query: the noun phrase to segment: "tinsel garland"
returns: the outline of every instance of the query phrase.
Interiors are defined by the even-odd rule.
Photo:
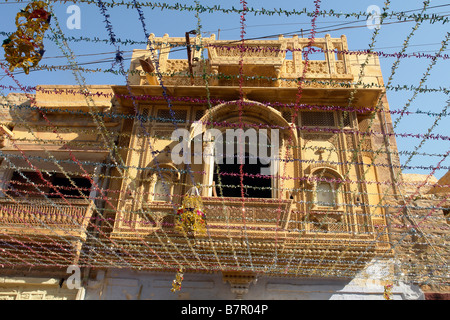
[[[130,96],[121,94],[115,95],[98,91],[96,92],[85,92],[73,89],[48,89],[29,87],[18,88],[13,86],[6,86],[0,85],[0,88],[7,89],[13,91],[18,89],[28,93],[35,91],[40,91],[49,94],[56,94],[75,95],[79,94],[92,97],[112,97],[114,96],[118,98],[142,100],[161,101],[164,97],[151,95]],[[46,113],[55,113],[62,112],[83,115],[88,115],[95,114],[101,117],[125,119],[138,119],[138,116],[134,114],[129,114],[115,113],[114,111],[102,112],[87,112],[82,110],[72,109],[65,109],[57,107],[51,107],[39,106]],[[318,105],[302,104],[297,107],[303,111],[314,110],[337,111],[364,113],[376,111],[372,108],[360,107],[347,107],[328,105]],[[431,116],[449,116],[450,112],[439,112],[439,113],[417,109],[416,111],[409,111],[404,109],[400,110],[396,109],[388,110],[383,109],[376,112],[382,113],[406,115],[421,114]],[[198,104],[206,104],[210,102],[217,104],[225,104],[231,102],[226,100],[209,98],[209,101],[201,98],[195,98],[184,96],[169,96],[172,101],[187,102]],[[293,109],[295,104],[289,103],[272,102],[264,101],[261,104],[277,108]],[[5,107],[22,109],[23,108],[28,108],[35,111],[36,107],[24,104],[19,105],[10,103],[0,103],[0,106]],[[148,121],[159,120],[167,123],[173,119],[169,118],[148,116],[142,119]],[[447,94],[442,87],[441,89],[429,89],[435,92],[441,91]],[[244,105],[251,105],[254,103],[245,101]],[[183,120],[173,120],[178,122]],[[422,90],[418,89],[419,93]],[[191,123],[191,120],[186,121]]]
[[[312,22],[311,40],[308,45],[308,49],[305,53],[306,57],[305,65],[303,71],[303,75],[299,82],[300,83],[305,77],[307,71],[308,65],[308,57],[311,50],[311,46],[313,45],[315,21],[315,16]],[[359,77],[357,83],[354,88],[352,92],[350,93],[350,97],[348,103],[348,107],[352,104],[357,89],[357,85],[361,82],[362,77],[364,73],[364,70],[370,56],[366,56],[366,60],[360,67]],[[376,37],[378,34],[378,29],[375,29],[371,41],[369,45],[370,50],[374,45]],[[302,93],[301,86],[299,86],[299,90],[297,94],[297,98],[296,103],[299,104]],[[344,180],[347,179],[350,173],[350,166],[343,175]],[[390,0],[387,0],[383,9],[383,12],[386,12],[390,4]],[[295,112],[292,116],[292,123],[296,123],[297,114]],[[316,7],[315,7],[318,12],[319,8],[320,1],[315,1]],[[289,268],[290,264],[285,267],[285,273],[287,273]],[[343,250],[339,257],[341,257],[345,254],[346,250]],[[322,177],[325,171],[324,170],[320,172],[320,177]],[[358,143],[357,149],[361,149],[361,143]],[[357,153],[355,153],[351,161],[355,160]],[[382,16],[379,23],[382,24],[383,18]],[[299,241],[301,237],[297,237],[297,241]],[[323,258],[325,258],[325,254],[323,254]],[[363,175],[363,180],[366,177]],[[292,133],[291,138],[292,140]]]
[[[182,200],[182,205],[178,208],[175,229],[189,236],[192,236],[206,234],[206,218],[202,202],[202,197],[201,197],[197,188],[193,186],[184,196]]]
[[[3,181],[8,182],[13,189],[3,189],[4,192],[13,191],[17,193],[38,196],[44,194],[48,196],[57,196],[57,193],[38,191],[35,192],[31,191],[15,189],[12,187],[13,185],[24,186],[31,186],[36,188],[45,187],[45,185],[33,182],[22,182],[14,180]],[[245,188],[249,188],[259,190],[271,189],[285,191],[289,191],[295,193],[303,191],[304,192],[312,192],[315,190],[304,187],[298,188],[283,188],[261,187],[248,185],[244,185]],[[303,179],[302,181],[313,182],[313,181],[320,182],[326,182],[341,183],[341,180],[334,180],[322,177],[314,178],[315,177]],[[73,187],[55,186],[52,189],[65,190],[69,190],[87,191],[91,189],[81,188],[77,186]],[[450,185],[431,183],[425,183],[426,186],[434,188],[448,188]],[[166,196],[171,194],[165,194],[150,192],[142,192],[136,191],[135,194],[143,196],[148,195],[157,195]],[[358,195],[369,194],[367,192],[340,191],[340,194]],[[375,205],[365,204],[359,204],[356,206],[377,207],[395,207],[391,205],[385,205],[379,204]],[[97,190],[100,191],[107,192],[113,194],[121,191],[105,188]],[[416,186],[424,187],[424,183],[403,183],[403,185]],[[106,200],[105,196],[95,196],[95,199],[102,200]],[[356,204],[350,204],[342,203],[339,205],[354,207]],[[222,185],[222,187],[232,187],[239,188],[236,185]],[[174,194],[173,197],[182,199],[184,196]],[[66,198],[80,198],[80,196],[71,196],[67,195]],[[106,176],[102,175],[102,178],[115,178],[112,176]],[[254,176],[243,173],[247,177],[254,178]],[[212,187],[209,185],[201,185],[201,187]],[[187,184],[179,183],[179,185],[190,186]],[[220,175],[229,175],[226,173],[220,173]],[[268,178],[265,176],[260,176],[259,178]],[[239,176],[236,172],[233,176]],[[362,181],[356,181],[352,183],[358,183]],[[419,206],[411,206],[415,208],[419,208]],[[406,204],[399,207],[409,206]],[[66,171],[67,175],[72,173]],[[266,200],[262,199],[261,202],[265,202]],[[301,200],[297,203],[303,203]],[[43,171],[47,173],[49,171]],[[147,180],[143,180],[144,183]]]
[[[10,35],[7,39],[3,41],[3,46],[5,53],[5,58],[8,62],[10,71],[12,71],[16,68],[22,68],[25,74],[29,74],[29,69],[36,66],[40,61],[45,51],[43,43],[44,34],[49,26],[51,15],[48,11],[47,4],[43,1],[33,1],[17,14],[15,20],[17,31]]]
[[[450,55],[446,54],[441,54],[435,55],[419,52],[406,53],[402,52],[389,53],[379,50],[341,50],[333,49],[328,50],[320,48],[311,48],[312,53],[328,53],[347,55],[367,55],[365,54],[375,55],[382,58],[421,58],[432,59],[441,58],[445,60],[449,59]],[[175,48],[186,47],[186,44],[180,44],[166,43],[154,41],[140,41],[129,39],[122,39],[115,37],[115,43],[124,45],[147,44],[159,45],[163,44]],[[64,41],[77,42],[110,43],[111,39],[100,39],[96,37],[92,38],[86,37],[82,37],[76,38],[72,36],[66,36]],[[304,49],[286,49],[286,50],[275,48],[255,46],[253,45],[250,47],[244,47],[244,51],[253,51],[287,52],[301,51]],[[208,44],[204,46],[198,46],[202,49],[213,48],[229,49],[230,50],[236,48],[231,46]],[[59,39],[58,35],[46,35],[43,37],[52,40]],[[9,32],[0,31],[0,35],[2,35],[10,37],[13,33]],[[64,66],[53,66],[62,68]],[[47,68],[51,68],[51,66],[47,66]]]
[[[375,167],[396,168],[405,170],[420,169],[428,170],[433,166],[413,165],[415,166],[400,164],[401,165],[378,163],[368,163],[357,161],[342,161],[344,162],[319,160],[290,158],[266,157],[267,160],[274,160],[285,163],[294,162],[305,164],[341,165],[355,165],[369,167]],[[291,149],[312,150],[317,150],[335,152],[365,152],[379,154],[375,150],[353,149],[329,148],[309,146],[296,146]],[[48,145],[62,145],[68,147],[88,147],[90,144],[86,142],[72,142],[64,143],[59,140],[51,139],[40,139],[39,141],[43,146]],[[390,154],[417,156],[415,155],[432,156],[441,156],[441,154],[435,154],[412,152],[394,152]],[[19,138],[15,141],[22,142],[28,142],[35,143],[37,139],[23,138]],[[123,169],[135,168],[139,170],[146,170],[146,167],[126,166],[117,166]],[[98,166],[113,166],[102,163],[94,162],[83,162],[86,164]],[[125,147],[120,147],[119,149],[131,151],[141,151],[141,148]],[[151,138],[158,139],[166,139],[170,140],[170,137],[166,137],[155,135]],[[154,155],[166,152],[163,148],[162,150],[155,150],[151,153]],[[92,133],[92,131],[84,130],[75,130],[69,132]],[[36,129],[48,129],[48,127],[42,126],[32,126]],[[242,156],[246,159],[256,159],[259,157],[253,156]],[[450,167],[441,165],[440,170],[448,170]],[[194,153],[190,156],[202,156],[204,153]],[[33,156],[37,159],[45,161],[45,157]],[[63,162],[79,163],[77,161],[57,160]],[[99,144],[93,142],[91,147],[97,148]],[[227,154],[219,154],[216,155],[223,157]],[[186,169],[179,172],[188,173]],[[380,153],[386,154],[389,151],[385,151]],[[224,144],[234,144],[231,142],[227,142]],[[265,146],[260,144],[256,144],[260,146]],[[251,146],[250,142],[248,145]]]
[[[417,228],[419,224],[411,225],[403,225],[393,224],[390,226],[399,229],[406,229]],[[431,206],[433,207],[414,207],[417,209],[431,209],[432,212],[438,209],[440,207]],[[430,226],[428,227],[421,227],[426,229],[441,230],[445,230],[445,228],[439,227],[441,228],[435,227]],[[349,226],[361,226],[359,227],[372,226],[369,224],[349,224]],[[166,224],[167,227],[175,226],[175,230],[181,227],[178,221],[176,225]],[[257,220],[261,222],[275,222],[272,220],[262,218]],[[290,222],[295,223],[310,223],[312,222],[297,221],[290,219]],[[254,227],[248,227],[255,230],[264,230],[264,228]],[[306,214],[306,212],[296,211],[295,214]],[[128,223],[136,222],[138,221],[126,220],[122,220]],[[15,198],[9,197],[15,203],[19,204]],[[24,198],[26,202],[32,204],[33,202],[28,199]],[[226,219],[226,216],[222,217],[216,215],[216,218]],[[121,219],[117,219],[109,218],[109,220],[121,221]],[[356,215],[360,216],[366,216],[366,214],[362,213]],[[393,206],[383,206],[389,208],[396,208]],[[272,230],[272,227],[268,228],[265,230]],[[188,231],[193,233],[193,228]],[[14,214],[10,214],[10,217],[14,217]],[[99,221],[105,221],[105,219],[99,219]],[[204,228],[204,221],[203,224],[200,228]],[[368,217],[371,217],[371,214],[367,214]],[[428,215],[426,218],[427,219],[431,218]],[[35,226],[30,225],[31,229]],[[240,228],[239,226],[235,226],[235,228]],[[316,212],[316,214],[320,214],[320,212]],[[214,227],[213,223],[210,227]],[[372,232],[368,232],[368,234],[372,234]],[[397,206],[398,208],[403,207],[401,206]],[[445,202],[444,199],[441,203]],[[306,204],[310,202],[304,202]],[[20,213],[19,215],[16,217],[20,217]],[[61,216],[65,216],[62,213]],[[196,223],[192,223],[193,226]],[[302,203],[301,201],[298,203]],[[325,212],[322,214],[326,214]],[[433,219],[437,219],[436,217]],[[448,230],[448,226],[446,229]],[[47,237],[46,235],[43,236]],[[51,240],[51,238],[48,239]]]
[[[11,74],[7,74],[12,78],[13,78],[14,81],[18,84],[17,80],[15,80]],[[99,229],[98,228],[95,224],[94,227],[97,228],[100,233],[103,233],[103,231]],[[80,81],[79,77],[75,74],[75,75],[77,79],[77,81]],[[61,46],[61,50],[62,49],[64,54],[66,55],[66,51],[65,53]],[[57,21],[55,21],[57,26],[59,27],[58,23],[57,22]],[[154,249],[150,248],[148,248],[152,251]],[[47,121],[48,119],[47,120],[44,114],[44,117]],[[89,175],[86,176],[90,179]],[[135,258],[131,256],[134,260]],[[63,197],[62,197],[63,199],[65,198]],[[125,252],[127,252],[126,249]],[[70,62],[70,57],[69,60]],[[91,182],[92,184],[92,179]],[[56,20],[56,18],[54,19]],[[34,100],[33,98],[32,100]],[[90,221],[89,223],[91,223]],[[128,252],[127,254],[129,254]]]
[[[51,265],[51,260],[47,259],[34,248],[34,247],[18,241],[18,248],[25,246],[28,249],[32,251],[35,256],[30,258],[34,261],[31,263],[22,259],[21,261],[29,265]],[[251,265],[252,259],[262,261],[264,258],[266,262],[269,263],[273,262],[272,257],[263,258],[255,257],[249,257],[245,254],[239,254],[238,260],[247,263],[243,268],[247,268]],[[187,248],[186,250],[180,247],[182,251],[180,251],[183,255],[177,258],[186,257],[190,259],[194,259],[198,258],[199,251],[192,251],[192,248]],[[338,276],[342,276],[350,273],[350,270],[336,270],[336,273],[331,271],[325,272],[320,271],[315,273],[315,275],[324,275],[337,274]],[[313,267],[311,268],[305,268],[304,270],[296,269],[296,274],[303,274],[314,275],[315,271]],[[342,262],[340,258],[333,260],[327,259],[323,259],[311,260],[311,264],[312,263],[329,262],[334,263],[338,263]],[[172,259],[178,263],[179,261],[169,254],[164,254],[159,257],[165,260],[169,261]],[[435,123],[430,127],[426,135],[421,136],[421,138],[427,138],[437,123],[441,118],[435,120]],[[194,263],[190,266],[196,269],[201,270],[205,270],[203,265],[198,263]],[[446,108],[443,113],[439,113],[427,114],[429,115],[443,117],[441,116],[446,115]],[[142,266],[142,264],[135,265],[133,262],[132,268],[145,268],[148,266]],[[208,265],[209,270],[222,270],[216,266]],[[420,148],[422,143],[421,142],[411,154],[411,155],[415,155],[418,153],[416,151]],[[94,247],[98,250],[105,250],[106,253],[107,251],[105,246],[101,247]],[[410,114],[410,111],[405,110],[400,112],[403,114]],[[214,121],[210,120],[209,125],[213,125],[217,124]],[[135,7],[140,6],[140,4],[133,0]],[[353,264],[357,265],[363,263],[358,260]],[[103,261],[100,265],[106,265],[110,263]],[[419,86],[417,92],[421,92],[420,91],[424,86]],[[14,255],[13,251],[8,251],[8,254]],[[406,203],[405,206],[401,206],[398,208],[403,208],[408,206]],[[121,260],[127,265],[130,266],[130,263],[125,263],[125,260]],[[441,166],[437,166],[435,170],[442,168]],[[436,55],[435,57],[443,58],[443,56]],[[119,62],[121,56],[119,52],[118,58]],[[409,228],[413,225],[406,225],[406,228]],[[165,267],[165,264],[161,263],[161,267]],[[302,261],[305,262],[310,262],[308,259]],[[297,230],[299,233],[303,232],[303,230]],[[358,147],[355,151],[361,151]],[[243,12],[246,13],[245,6]],[[248,241],[245,245],[249,246]],[[377,241],[376,239],[373,243],[375,244]],[[152,267],[157,264],[152,264],[151,268]],[[235,270],[241,270],[239,267]],[[131,254],[135,254],[133,250]],[[46,143],[50,140],[45,140]],[[293,159],[294,162],[297,159]],[[109,244],[107,241],[105,244]],[[48,260],[50,264],[47,263]],[[400,58],[400,55],[397,57]],[[397,243],[400,244],[400,241]],[[289,270],[290,272],[293,270]]]
[[[97,4],[101,12],[105,19],[106,28],[109,34],[111,42],[116,48],[116,59],[115,63],[118,64],[120,69],[123,73],[124,69],[123,62],[120,49],[116,43],[115,35],[112,29],[112,25],[109,20],[109,15],[104,4],[101,0],[97,0]],[[147,242],[146,242],[141,238],[142,243],[161,260],[158,254],[149,246]],[[136,115],[139,113],[138,107],[133,99],[133,104]],[[129,93],[131,96],[131,90],[129,84],[128,78],[126,78],[126,85]],[[143,125],[142,120],[140,120],[140,124],[143,129],[144,133],[146,133],[146,129]],[[143,216],[148,222],[147,213],[143,212]],[[127,176],[123,175],[126,180],[129,177]],[[124,163],[123,159],[120,159],[123,165]],[[167,264],[164,260],[163,263]],[[128,171],[126,171],[127,175],[128,175]],[[176,263],[180,263],[178,262],[175,260]],[[134,181],[131,182],[134,184]]]
[[[392,292],[393,286],[392,284],[388,284],[384,286],[384,291],[383,296],[385,300],[393,300],[392,297]]]
[[[403,47],[401,53],[405,52],[410,40],[420,25],[421,21],[417,21],[416,25],[415,25],[403,44]],[[400,61],[400,54],[397,59],[394,63],[391,69],[391,74],[387,82],[387,86],[389,86],[391,82],[401,60]],[[377,105],[377,110],[383,109],[383,101],[382,99],[385,94],[384,92],[379,99],[378,107]],[[424,2],[424,6],[421,13],[425,12],[431,1],[428,0]],[[372,127],[375,115],[372,115],[369,125],[369,129]],[[384,195],[381,198],[378,204],[382,202],[386,196],[388,190],[386,190]],[[389,141],[385,138],[385,144],[389,149],[386,151],[390,151],[389,146]],[[377,153],[373,159],[373,163],[379,155]],[[398,182],[398,174],[395,178],[395,182]],[[364,176],[368,172],[364,170]],[[401,113],[400,118],[403,117],[403,113]],[[443,42],[443,47],[445,46],[445,42]],[[381,150],[381,146],[378,150],[379,151]],[[401,111],[403,111],[407,108],[405,108]],[[394,130],[396,126],[394,124]],[[360,146],[358,144],[358,149]],[[434,61],[433,63],[435,63],[435,59]],[[414,153],[410,154],[413,155]],[[419,87],[420,89],[420,84]]]
[[[167,93],[167,89],[164,84],[162,77],[160,73],[159,65],[159,61],[155,58],[155,53],[152,45],[150,43],[149,45],[152,56],[152,59],[154,64],[157,75],[158,82],[161,87],[163,91],[163,96],[166,100],[175,130],[179,127],[175,119],[175,113],[172,107],[172,102],[169,97]],[[143,13],[138,5],[136,6],[143,29],[146,39],[149,39],[149,35],[146,29],[145,21]],[[164,182],[164,178],[161,172],[160,167],[158,162],[155,157],[155,162],[157,171],[160,179]],[[139,124],[145,135],[149,135],[146,128],[143,122],[140,118]],[[190,165],[188,163],[188,172],[193,185],[195,180],[191,170]],[[195,251],[186,235],[185,236],[189,246],[194,254],[197,255],[196,251]],[[139,107],[134,100],[132,101],[136,113],[139,113]],[[128,91],[131,95],[131,90],[127,77],[126,82]],[[167,191],[167,184],[163,183],[164,187]],[[206,270],[206,266],[200,261],[200,262]],[[175,209],[175,205],[172,201],[172,205]],[[150,146],[151,150],[153,148]],[[135,3],[136,4],[135,0],[133,0]]]
[[[450,55],[439,53],[434,55],[417,52],[412,53],[408,54],[404,53],[384,53],[386,52],[371,49],[365,50],[351,50],[325,49],[306,46],[311,53],[328,53],[342,55],[357,55],[355,56],[365,55],[376,56],[384,58],[425,58],[434,60],[438,58],[445,60],[450,59]],[[284,49],[269,47],[252,45],[248,47],[244,47],[243,51],[248,52],[258,52],[262,51],[286,53],[290,52],[292,53],[297,52],[305,52],[304,48],[292,49]],[[236,46],[229,46],[222,44],[209,44],[203,47],[206,48],[218,48],[223,49],[230,51],[236,49]]]
[[[64,65],[58,66],[41,64],[35,67],[33,70],[61,71],[68,70],[75,70],[94,73],[96,72],[111,73],[116,75],[120,75],[142,73],[142,71],[129,70],[125,71],[109,69],[104,70],[99,68],[94,69],[90,69],[77,66],[76,67]],[[406,85],[384,86],[377,83],[365,83],[360,86],[365,89],[370,88],[383,88],[387,90],[396,92],[401,91],[416,91],[421,93],[442,92],[447,95],[450,94],[450,90],[444,87],[434,88],[429,88],[426,86],[422,88],[419,88],[413,85]],[[304,84],[316,84],[328,86],[338,86],[344,88],[350,88],[355,85],[346,81],[342,82],[331,80],[305,79]],[[293,82],[299,80],[295,78],[291,78],[259,76],[244,76],[242,77],[247,80],[258,80],[281,81]],[[230,75],[218,73],[208,75],[212,78],[224,79],[229,80],[237,79],[239,75]],[[165,72],[156,74],[150,73],[150,75],[158,75],[170,77],[177,76],[186,76],[186,73],[182,72],[175,72],[169,73]],[[121,95],[128,99],[136,99],[140,100],[145,99],[146,95],[136,96],[132,98],[126,95]],[[107,95],[103,93],[100,93],[100,95]],[[197,76],[195,72],[193,76]],[[27,90],[32,91],[32,88]],[[9,85],[8,87],[12,89]]]
[[[424,76],[421,80],[419,87],[425,82],[428,75],[431,69],[437,61],[433,59],[433,61],[427,69]],[[439,168],[441,164],[446,158],[450,154],[447,152],[442,159],[429,175],[425,181]],[[442,46],[440,52],[447,46],[447,42],[449,39],[450,34],[448,32],[446,38],[442,43]],[[401,173],[399,170],[393,180],[394,184],[398,182],[399,177]],[[404,109],[407,109],[412,100],[416,97],[417,93],[414,93],[413,97],[409,100]],[[438,117],[433,125],[429,130],[428,133],[433,129],[440,117]],[[416,151],[423,145],[424,140],[413,150]],[[405,163],[408,164],[411,160],[414,154],[414,151]],[[424,10],[425,10],[430,1],[426,1],[424,4]],[[386,194],[380,199],[379,204],[383,201],[386,196]],[[406,211],[405,217],[411,219],[407,211]],[[394,123],[393,130],[395,129],[398,122]],[[416,190],[415,194],[417,194],[420,188],[419,186]],[[416,30],[417,24],[411,34]],[[396,65],[393,66],[393,73],[395,69]],[[409,200],[414,199],[410,195]],[[425,234],[418,229],[419,232],[424,235]],[[400,210],[398,214],[399,216],[401,211]],[[405,46],[408,44],[405,42]],[[405,206],[407,203],[405,200]],[[411,229],[413,231],[417,229]],[[429,213],[431,214],[434,210]],[[430,247],[434,249],[433,246]],[[406,232],[405,235],[406,237]]]
[[[111,8],[118,6],[124,6],[128,9],[132,9],[137,6],[152,9],[183,11],[203,13],[210,13],[219,12],[227,14],[232,13],[236,13],[240,14],[244,12],[247,14],[274,16],[275,15],[288,17],[297,15],[298,16],[305,15],[308,17],[320,16],[325,17],[327,16],[347,19],[352,18],[360,19],[364,22],[372,15],[364,11],[356,12],[350,12],[344,13],[340,10],[331,9],[318,11],[310,11],[306,8],[299,10],[294,9],[288,10],[281,8],[268,9],[262,8],[255,8],[246,6],[245,10],[233,6],[230,8],[225,8],[220,5],[215,5],[211,6],[205,5],[190,5],[177,3],[172,4],[161,2],[136,2],[135,0],[129,1],[122,0],[118,1],[111,0],[110,2],[105,2],[104,5]],[[387,19],[396,18],[400,21],[411,19],[415,21],[425,21],[429,20],[431,25],[437,22],[447,23],[450,21],[448,17],[442,16],[435,14],[410,14],[402,12],[384,12],[383,17]],[[70,1],[76,3],[96,4],[97,0],[57,0],[63,3]]]
[[[171,291],[172,292],[180,291],[181,289],[182,282],[184,278],[183,269],[184,268],[180,268],[176,274],[176,277],[174,281],[173,279]]]

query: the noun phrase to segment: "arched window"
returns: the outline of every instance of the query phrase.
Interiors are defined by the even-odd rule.
[[[329,167],[320,166],[312,169],[309,178],[311,188],[310,193],[311,209],[315,210],[323,208],[334,209],[339,209],[342,195],[340,195],[341,186],[343,179],[341,175],[333,168]]]
[[[171,181],[169,181],[167,175],[166,175],[161,179],[159,176],[156,180],[153,187],[153,201],[160,201],[169,202],[171,199],[172,191],[173,187]]]
[[[244,185],[244,197],[253,198],[278,198],[280,191],[278,174],[286,167],[280,165],[280,157],[284,152],[286,137],[291,136],[289,120],[291,114],[285,114],[286,120],[281,112],[271,107],[255,101],[246,100],[243,104],[239,101],[231,101],[219,105],[206,112],[197,124],[191,126],[191,139],[203,133],[203,166],[193,170],[205,172],[201,180],[203,185],[208,187],[202,189],[202,195],[208,197],[242,197],[241,183]],[[216,122],[223,122],[229,125],[217,129],[208,127],[203,124],[212,120]],[[294,129],[294,144],[297,144],[297,133]],[[265,126],[278,126],[274,130]],[[241,164],[243,175],[241,182]]]
[[[335,207],[336,203],[335,195],[335,191],[331,183],[327,182],[319,182],[316,187],[316,195],[317,205],[320,206],[331,207]]]
[[[173,200],[171,195],[175,194],[175,188],[176,182],[180,181],[180,174],[178,170],[175,166],[170,163],[161,163],[158,167],[154,166],[148,167],[148,171],[145,172],[143,178],[143,188],[142,192],[145,195],[143,201],[146,202],[150,201],[161,202],[170,202]]]

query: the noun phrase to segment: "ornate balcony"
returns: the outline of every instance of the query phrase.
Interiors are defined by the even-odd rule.
[[[292,200],[245,198],[243,202],[241,198],[204,198],[203,203],[208,226],[209,235],[217,237],[237,236],[246,235],[254,238],[269,237],[273,236],[276,232],[285,231],[287,228],[292,204]]]
[[[292,200],[264,199],[257,199],[245,198],[244,202],[239,198],[217,198],[209,197],[203,199],[204,210],[206,217],[207,226],[209,235],[216,238],[226,237],[230,235],[237,236],[241,235],[244,229],[251,236],[257,238],[262,236],[266,237],[273,233],[286,229],[292,202]],[[150,234],[154,232],[163,232],[169,235],[176,233],[174,229],[176,212],[175,208],[171,203],[155,202],[144,203],[141,208],[133,209],[132,201],[125,204],[122,216],[116,222],[114,236],[141,236]],[[195,237],[202,236],[196,233]]]
[[[202,252],[203,259],[189,258],[189,262],[207,265],[214,269],[219,262],[224,267],[236,268],[236,258],[242,263],[238,269],[244,271],[249,270],[250,266],[246,264],[246,257],[251,256],[253,265],[257,269],[264,269],[276,259],[274,266],[268,272],[277,274],[286,270],[300,260],[308,270],[334,273],[330,266],[338,266],[352,272],[359,270],[374,256],[377,250],[389,250],[389,247],[381,248],[374,242],[374,238],[379,236],[378,232],[382,232],[383,226],[379,226],[376,232],[357,233],[352,227],[353,221],[350,213],[339,210],[332,210],[326,213],[322,210],[313,210],[306,216],[297,207],[292,200],[268,199],[238,198],[202,197],[207,226],[207,233],[184,234],[175,228],[176,214],[176,206],[168,202],[152,202],[141,205],[128,200],[117,217],[114,229],[111,235],[115,242],[121,244],[129,250],[144,248],[151,251],[155,257],[169,257],[181,260],[180,254],[192,255],[196,252]],[[296,267],[291,270],[302,271]]]
[[[94,205],[92,201],[79,200],[47,199],[30,199],[0,199],[0,227],[5,235],[12,234],[16,234],[25,235],[30,238],[34,236],[47,238],[56,237],[78,238],[81,240],[86,237],[86,231],[88,224],[93,212]]]

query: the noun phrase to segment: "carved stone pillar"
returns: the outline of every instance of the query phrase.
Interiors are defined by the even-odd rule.
[[[210,85],[213,86],[218,86],[219,84],[219,67],[215,65],[214,65],[212,66],[211,67],[211,73],[212,75],[210,79]]]
[[[168,72],[170,72],[167,67],[167,62],[169,55],[171,47],[170,46],[169,39],[169,35],[165,34],[162,39],[162,43],[160,48],[159,63],[159,69],[161,73]]]
[[[3,192],[7,189],[13,174],[13,170],[11,169],[6,167],[6,165],[5,165],[1,167],[0,168],[0,191],[0,197],[5,197],[5,193]]]
[[[347,54],[343,54],[345,66],[345,74],[352,74],[350,59],[350,56]],[[347,39],[345,35],[343,35],[341,36],[342,46],[342,51],[344,52],[348,52],[348,44]]]
[[[325,45],[325,56],[328,63],[329,71],[330,74],[332,75],[336,74],[336,64],[335,60],[334,47],[330,34],[326,34],[325,37],[326,44]]]

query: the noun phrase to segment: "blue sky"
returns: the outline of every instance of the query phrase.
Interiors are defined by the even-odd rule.
[[[281,34],[291,34],[303,29],[306,37],[311,27],[311,18],[305,15],[256,15],[249,13],[246,17],[246,37],[250,38]],[[366,50],[370,44],[373,32],[366,27],[365,17],[355,18],[320,16],[317,20],[317,37],[323,37],[327,32],[333,37],[339,37],[342,33],[347,36],[350,50]],[[70,15],[65,10],[74,3],[52,2],[55,15],[61,27],[62,32],[68,37],[82,37],[104,39],[109,38],[104,19],[99,8],[95,4],[78,3],[81,10],[81,29],[67,29],[66,22]],[[160,37],[167,33],[171,36],[183,37],[185,32],[197,28],[198,21],[195,12],[154,9],[142,7],[148,32]],[[110,44],[91,41],[69,42],[70,47],[74,53],[77,63],[87,68],[100,68],[104,70],[111,68],[111,62],[99,63],[102,59],[113,59],[117,48]],[[406,53],[421,52],[432,54],[437,52],[450,29],[448,23],[423,21],[411,40]],[[136,9],[117,6],[108,10],[115,35],[122,40],[147,41]],[[200,13],[201,30],[207,36],[220,30],[220,39],[240,39],[240,17],[238,13],[221,13],[216,11],[212,13]],[[387,53],[398,52],[416,22],[401,22],[396,18],[386,20],[375,40],[375,49]],[[415,114],[402,117],[396,128],[397,133],[425,134],[436,121],[437,125],[431,133],[450,136],[450,116],[443,116],[438,122],[435,116],[424,114]],[[418,86],[421,79],[433,60],[425,58],[407,58],[402,60],[393,78],[392,85]],[[23,86],[34,86],[40,84],[78,84],[70,71],[34,71],[27,75],[20,72],[14,75]],[[423,146],[416,152],[428,154],[414,156],[408,166],[435,166],[449,149],[450,141],[441,139],[437,140],[427,139]],[[448,103],[449,97],[442,92],[418,93],[407,110],[440,113]],[[321,10],[349,13],[359,12],[364,13],[371,4],[384,8],[384,2],[379,0],[338,1],[323,0],[320,7]],[[26,6],[26,2],[6,2],[0,1],[1,40],[6,38],[5,32],[14,32],[16,28],[14,22],[16,13]],[[313,12],[314,6],[313,0],[303,1],[260,1],[248,1],[249,7],[271,10],[275,8],[290,11],[294,9],[300,11],[304,8]],[[432,69],[425,84],[429,88],[449,88],[449,60],[439,59]],[[46,52],[41,64],[52,65],[64,65],[68,63],[58,46],[47,38],[44,43]],[[84,74],[87,84],[125,84],[125,76],[104,72]],[[388,91],[387,95],[391,110],[402,110],[413,96],[414,91],[402,90],[400,91]],[[409,0],[411,1],[392,1],[387,12],[404,12],[408,14],[419,14],[423,6],[423,1]],[[445,15],[450,14],[450,1],[431,1],[427,13]],[[409,138],[396,138],[399,151],[412,152],[422,139]],[[209,1],[201,0],[200,5],[207,6],[219,5],[223,8],[241,8],[239,1]],[[380,58],[383,74],[387,82],[395,58]],[[145,43],[132,45],[119,45],[126,59],[131,58],[131,50],[138,48],[145,49]],[[0,70],[0,85],[15,85],[15,83]],[[159,3],[195,5],[195,1],[180,0],[176,1],[166,0]],[[431,171],[416,168],[403,172],[427,174]],[[437,170],[435,176],[439,178],[445,174],[448,170]],[[401,156],[402,165],[410,156],[406,154]],[[441,163],[446,167],[450,167],[450,158]],[[3,59],[3,50],[0,48],[0,59]],[[128,68],[129,60],[125,60],[125,67]],[[9,90],[3,90],[2,94],[8,94]],[[450,50],[443,51],[450,56]]]

